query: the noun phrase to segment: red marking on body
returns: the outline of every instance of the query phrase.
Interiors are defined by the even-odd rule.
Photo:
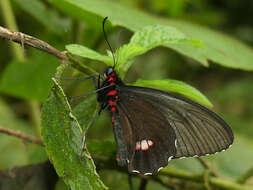
[[[113,106],[110,111],[111,112],[115,112],[116,110],[115,106],[114,108]]]
[[[121,159],[118,157],[116,157],[116,160],[119,161]]]
[[[112,90],[111,92],[110,90],[107,94],[107,96],[114,96],[118,93],[117,92],[116,90]]]
[[[112,77],[116,76],[115,72],[112,72],[111,74],[111,78]]]
[[[108,82],[114,82],[116,79],[112,77],[109,77]]]
[[[115,85],[115,84],[116,83],[112,82],[111,81],[110,86]]]
[[[110,118],[112,119],[112,123],[114,123],[115,122],[115,118],[114,117]]]
[[[114,97],[117,99],[119,99],[119,97],[117,96]]]
[[[109,100],[109,105],[112,106],[116,106],[117,104],[117,103],[111,100]]]

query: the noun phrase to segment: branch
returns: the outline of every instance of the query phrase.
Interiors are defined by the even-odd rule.
[[[19,32],[14,32],[10,30],[0,26],[0,37],[4,38],[5,39],[13,41],[21,44],[22,46],[27,45],[43,51],[53,55],[57,57],[57,58],[61,60],[65,60],[66,58],[65,53],[58,50],[54,48],[47,43],[43,41],[29,35]]]
[[[203,183],[204,182],[204,178],[203,175],[196,174],[182,170],[174,168],[165,168],[159,172],[159,175],[168,176],[186,180],[189,180],[195,182],[199,182]],[[228,190],[252,190],[252,187],[246,185],[242,185],[237,183],[230,180],[220,178],[216,177],[210,177],[209,180],[210,185],[214,187],[217,187],[221,189]]]
[[[187,184],[187,186],[192,186],[191,190],[195,188],[192,187],[196,187],[196,183],[202,186],[204,185],[204,176],[200,174],[196,174],[191,172],[186,171],[175,168],[165,168],[159,172],[157,176],[152,176],[136,175],[137,177],[147,179],[153,180],[159,183],[164,186],[169,187],[173,189],[180,184],[181,185]],[[230,180],[220,178],[216,177],[210,177],[208,181],[211,187],[218,187],[219,189],[226,190],[252,190],[252,187],[246,185],[242,185],[237,183]],[[114,159],[104,160],[99,159],[95,159],[96,166],[98,170],[104,169],[108,169],[115,170],[125,173],[128,173],[127,168],[121,167],[119,167]],[[173,181],[168,179],[171,179],[169,178],[178,179],[177,183],[173,183]],[[166,179],[168,180],[162,180],[163,176],[164,177],[168,178]]]
[[[208,170],[209,170],[212,175],[216,177],[219,177],[219,175],[210,165],[207,161],[200,157],[198,157],[197,160],[199,160],[200,163]]]
[[[29,142],[37,144],[43,146],[43,142],[38,138],[25,134],[20,131],[13,130],[5,128],[1,126],[0,127],[0,132],[8,135],[15,136],[22,139],[22,140],[29,141]]]
[[[237,181],[238,183],[243,184],[251,177],[253,176],[253,168],[251,168],[249,169],[238,178]]]

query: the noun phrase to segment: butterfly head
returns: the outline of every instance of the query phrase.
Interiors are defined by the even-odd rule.
[[[113,76],[111,75],[115,76],[115,72],[113,68],[114,67],[108,67],[104,72],[104,76],[106,80],[107,78]]]

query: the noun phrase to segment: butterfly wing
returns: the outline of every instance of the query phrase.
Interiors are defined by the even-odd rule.
[[[142,173],[149,173],[151,174],[157,172],[158,169],[167,165],[168,159],[172,157],[176,153],[175,144],[176,137],[173,128],[169,127],[165,117],[157,110],[148,102],[141,99],[136,100],[130,98],[123,101],[119,101],[118,107],[118,117],[116,117],[116,121],[120,121],[114,123],[114,130],[122,130],[122,135],[120,138],[120,134],[115,135],[116,139],[121,139],[121,140],[117,140],[119,163],[125,160],[129,163],[129,171],[134,171]],[[119,146],[118,141],[122,140],[125,139],[126,145],[124,147],[123,143]],[[125,149],[127,152],[127,157],[123,153]],[[156,112],[152,112],[153,109]]]
[[[156,89],[130,86],[121,86],[119,92],[118,113],[116,117],[116,121],[114,128],[120,129],[122,133],[121,137],[124,142],[122,146],[118,146],[118,152],[125,152],[125,156],[123,160],[127,160],[128,164],[129,170],[147,174],[154,174],[162,167],[166,166],[168,162],[171,158],[175,158],[199,156],[216,153],[226,149],[233,143],[233,134],[230,128],[218,115],[201,105],[186,98],[184,98],[173,93],[157,90]],[[120,137],[115,136],[116,140]]]

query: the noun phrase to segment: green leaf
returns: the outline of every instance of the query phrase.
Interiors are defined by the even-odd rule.
[[[109,65],[113,65],[113,61],[111,57],[105,55],[101,55],[101,54],[93,50],[81,45],[75,44],[68,44],[70,45],[66,45],[66,48],[71,54],[80,56],[84,58],[86,58],[103,62],[107,63]]]
[[[198,90],[191,86],[183,82],[175,80],[169,79],[166,79],[162,80],[138,80],[134,83],[130,85],[139,86],[141,86],[155,88],[173,92],[180,94],[194,101],[196,101],[209,107],[212,107],[212,105],[210,101],[201,93]]]
[[[95,95],[88,97],[77,105],[74,109],[73,112],[73,114],[77,119],[80,124],[83,125],[83,131],[86,131],[90,123],[95,119],[92,119],[96,116],[98,108],[98,103],[96,99],[97,98],[96,95]]]
[[[109,141],[99,142],[101,141],[90,141],[92,142],[87,142],[87,146],[89,150],[92,155],[96,155],[96,157],[100,157],[111,158],[115,156],[116,154],[116,146],[115,142]]]
[[[86,22],[88,21],[90,17],[99,22],[102,23],[102,17],[108,16],[110,21],[114,25],[123,26],[135,32],[146,26],[159,24],[172,26],[183,32],[190,38],[199,39],[205,44],[205,48],[196,48],[189,44],[167,44],[166,46],[182,54],[192,58],[204,65],[207,66],[209,59],[223,66],[231,68],[236,68],[246,70],[253,70],[253,66],[252,62],[253,58],[253,52],[250,47],[226,35],[198,25],[176,20],[158,18],[139,11],[134,8],[130,8],[108,0],[50,0],[51,3],[62,10],[73,16],[79,20]],[[71,9],[71,12],[68,10]]]
[[[70,22],[66,20],[61,19],[57,14],[55,10],[50,9],[50,8],[45,6],[41,1],[37,0],[31,0],[33,1],[27,0],[14,0],[14,2],[18,4],[22,9],[35,18],[41,23],[48,29],[53,32],[59,35],[61,35],[70,28]]]
[[[44,58],[37,62],[27,61],[29,62],[23,62],[15,61],[9,64],[3,73],[0,79],[0,91],[9,94],[13,96],[24,98],[30,100],[30,99],[37,100],[43,102],[47,97],[51,86],[51,82],[50,78],[54,75],[57,64],[56,60],[48,57],[46,62]]]
[[[153,26],[148,26],[135,33],[132,37],[129,43],[123,46],[119,50],[119,56],[116,51],[116,54],[120,57],[116,66],[116,70],[118,70],[120,77],[124,77],[127,71],[132,64],[134,57],[145,53],[155,47],[168,44],[174,44],[186,42],[190,42],[194,45],[198,45],[201,43],[197,40],[189,39],[184,34],[172,27],[160,25],[155,25]],[[102,55],[86,47],[79,45],[71,44],[73,45],[66,45],[66,49],[71,53],[82,57],[104,62],[109,66],[113,66],[113,59],[111,54],[109,52],[108,56]]]
[[[99,178],[98,174],[96,173],[95,166],[93,162],[87,149],[85,150],[82,149],[82,131],[80,126],[78,122],[73,114],[62,89],[54,79],[54,86],[51,91],[49,96],[43,106],[42,113],[42,133],[41,133],[46,149],[47,153],[55,168],[59,176],[62,177],[66,184],[73,190],[90,189],[94,190],[107,189],[106,187]]]
[[[161,25],[155,25],[151,26],[147,26],[136,32],[132,37],[129,44],[127,44],[123,46],[119,49],[119,61],[116,67],[118,70],[121,77],[124,77],[125,74],[131,65],[132,65],[133,61],[132,61],[135,56],[143,54],[155,47],[170,44],[179,44],[185,42],[191,42],[195,44],[196,40],[195,41],[187,38],[184,34],[172,27]]]

